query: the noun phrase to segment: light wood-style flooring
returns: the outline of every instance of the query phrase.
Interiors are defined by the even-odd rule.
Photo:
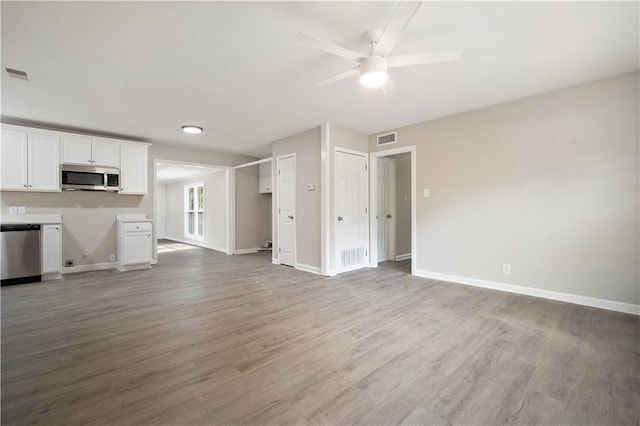
[[[326,278],[271,264],[267,253],[231,256],[200,248],[162,252],[159,263],[150,270],[122,273],[103,271],[69,275],[62,281],[2,288],[1,424],[326,424],[598,424],[619,425],[640,423],[640,321],[638,317],[553,301],[411,277],[408,262],[386,262],[379,267]]]

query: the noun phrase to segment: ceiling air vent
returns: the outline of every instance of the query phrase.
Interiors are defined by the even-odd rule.
[[[377,136],[377,146],[381,146],[394,143],[397,142],[397,132],[393,132],[389,133],[380,135]]]
[[[24,71],[19,70],[7,67],[5,69],[9,76],[25,80],[28,80],[28,74]]]

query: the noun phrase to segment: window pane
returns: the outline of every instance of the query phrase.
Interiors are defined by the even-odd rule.
[[[195,234],[195,213],[191,212],[189,212],[187,213],[188,217],[188,234],[192,234],[191,235]]]
[[[204,210],[204,190],[203,186],[199,186],[198,189],[198,210]]]
[[[194,210],[194,188],[192,187],[191,186],[188,190],[188,210]]]
[[[198,234],[199,236],[203,236],[204,235],[203,231],[204,225],[204,214],[203,212],[199,212],[198,215]]]

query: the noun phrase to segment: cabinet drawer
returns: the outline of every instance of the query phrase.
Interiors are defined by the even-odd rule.
[[[123,224],[123,231],[126,232],[146,232],[144,231],[150,232],[152,229],[152,224],[149,222],[138,222],[136,223],[127,223]]]

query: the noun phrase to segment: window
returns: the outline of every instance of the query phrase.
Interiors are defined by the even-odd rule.
[[[205,204],[204,193],[204,183],[200,182],[197,183],[185,185],[185,237],[191,239],[204,240],[204,208]]]

